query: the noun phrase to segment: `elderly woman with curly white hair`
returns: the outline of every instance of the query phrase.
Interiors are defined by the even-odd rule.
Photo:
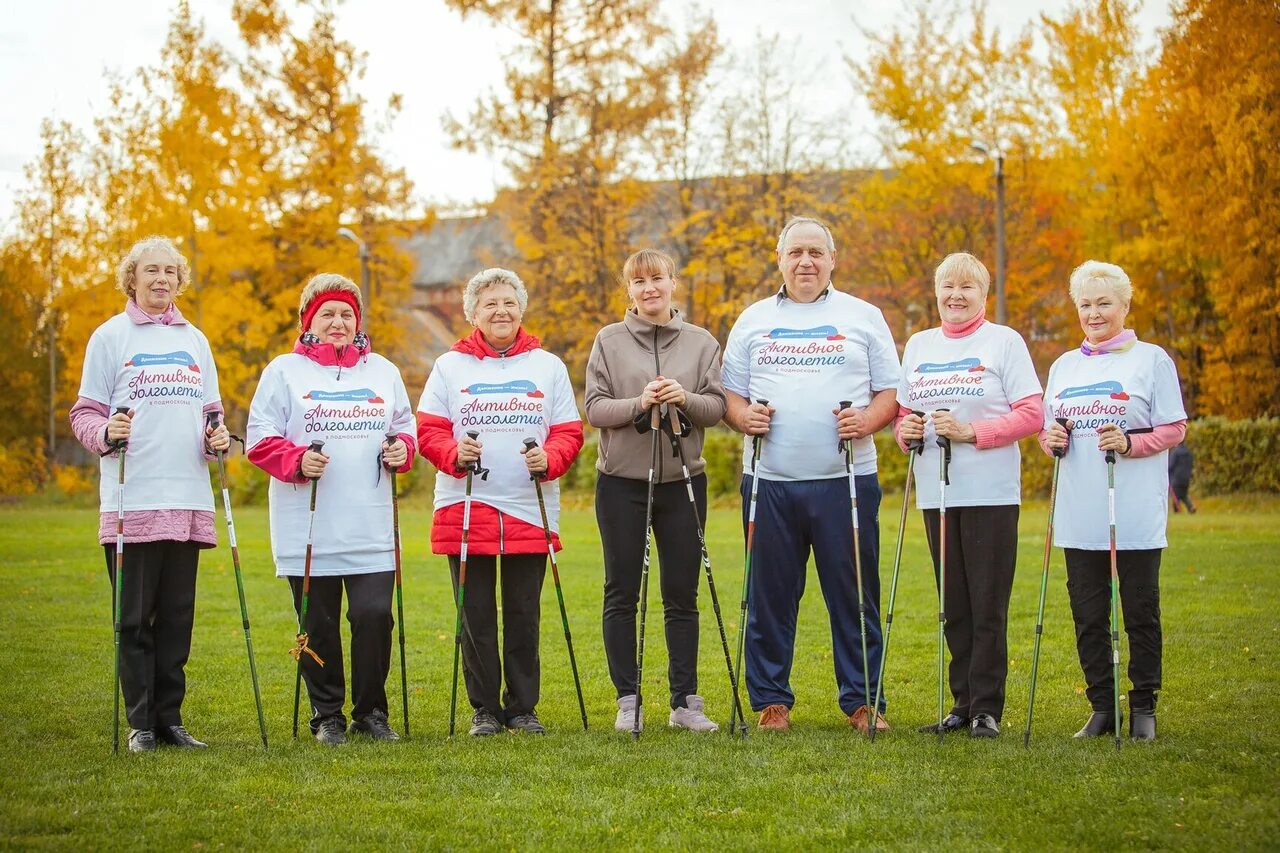
[[[1110,548],[1106,451],[1116,453],[1114,510],[1120,606],[1129,643],[1129,691],[1130,736],[1139,741],[1156,737],[1155,707],[1162,676],[1162,633],[1159,598],[1159,570],[1166,537],[1168,474],[1166,452],[1183,439],[1186,419],[1175,363],[1162,348],[1142,341],[1125,324],[1134,291],[1126,273],[1114,264],[1089,261],[1077,268],[1070,277],[1070,292],[1084,336],[1081,346],[1060,356],[1050,369],[1045,395],[1045,427],[1039,436],[1046,453],[1065,448],[1054,522],[1055,544],[1064,549],[1069,597],[1076,629],[1078,654],[1093,714],[1075,737],[1107,736],[1116,727],[1111,638]],[[1068,429],[1054,421],[1059,418],[1068,420]]]
[[[217,545],[207,460],[231,443],[225,426],[207,427],[206,412],[220,419],[222,407],[215,364],[207,338],[184,318],[174,302],[189,283],[189,267],[172,240],[151,236],[134,244],[118,268],[117,285],[127,298],[125,309],[95,329],[87,345],[78,400],[69,413],[74,434],[87,449],[101,456],[99,541],[104,547],[114,597],[116,578],[116,526],[119,507],[124,509],[119,662],[121,685],[129,727],[128,748],[136,753],[154,750],[158,742],[189,748],[206,747],[184,728],[180,710],[186,693],[185,666],[190,654],[199,550]],[[123,501],[119,498],[119,453],[127,464]]]
[[[306,644],[317,656],[302,655],[302,671],[313,711],[310,727],[317,740],[325,745],[341,745],[349,732],[385,742],[400,739],[389,725],[385,684],[390,668],[393,593],[395,573],[391,486],[387,471],[408,472],[415,452],[412,407],[400,373],[393,363],[372,351],[372,341],[362,328],[363,302],[357,285],[341,275],[324,273],[314,276],[302,290],[299,306],[300,335],[291,352],[276,357],[264,370],[250,408],[247,436],[249,460],[271,475],[269,498],[271,543],[277,576],[289,580],[296,612],[300,610],[309,530],[313,530],[310,586],[305,626]],[[340,626],[344,590],[351,633],[351,722],[349,731],[343,711],[346,694]],[[315,515],[310,517],[310,487],[316,481]],[[319,451],[309,448],[316,439],[324,443]]]
[[[466,689],[474,711],[470,733],[475,736],[496,735],[506,728],[536,735],[546,731],[536,715],[540,681],[539,646],[540,596],[548,552],[532,477],[545,478],[544,491],[552,544],[558,550],[559,489],[556,480],[566,472],[583,445],[582,425],[565,365],[520,325],[529,300],[525,286],[516,273],[495,267],[476,274],[463,289],[464,315],[476,330],[435,361],[418,408],[418,438],[422,453],[442,474],[436,478],[431,544],[433,553],[447,555],[456,591],[459,574],[467,469],[483,460],[488,477],[473,477],[463,618],[462,655]],[[496,607],[499,556],[504,635],[500,656]],[[526,449],[525,438],[535,439],[537,446]]]

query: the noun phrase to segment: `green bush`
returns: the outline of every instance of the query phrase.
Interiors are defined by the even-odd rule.
[[[1280,493],[1280,418],[1275,417],[1233,421],[1220,417],[1207,417],[1190,421],[1185,442],[1194,456],[1193,488],[1200,494],[1222,494],[1242,492],[1265,493]]]

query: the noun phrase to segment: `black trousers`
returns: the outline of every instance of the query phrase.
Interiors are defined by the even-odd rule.
[[[464,598],[462,656],[465,684],[473,709],[486,709],[503,723],[516,716],[534,711],[540,696],[540,664],[539,647],[541,590],[546,570],[546,554],[508,554],[501,557],[501,587],[503,632],[501,658],[499,654],[497,611],[498,557],[493,555],[469,555]],[[452,577],[455,599],[458,591],[459,556],[451,554],[448,558]]]
[[[692,478],[697,509],[696,521],[683,480],[655,485],[652,523],[657,547],[668,659],[668,678],[671,708],[686,707],[687,695],[696,694],[699,629],[698,593],[701,552],[696,524],[705,524],[707,482],[704,473]],[[648,481],[598,474],[596,490],[596,513],[603,548],[605,579],[602,627],[609,672],[618,696],[637,694],[637,613],[646,543],[645,521]]]
[[[952,713],[968,718],[978,714],[989,714],[999,722],[1003,712],[1008,665],[1007,636],[1008,611],[1016,564],[1019,505],[948,507],[946,537],[945,639],[950,652],[949,681],[954,700]],[[922,511],[937,584],[939,567],[940,511],[928,508]]]
[[[333,717],[347,724],[343,712],[346,690],[340,621],[344,586],[347,598],[347,618],[351,633],[352,719],[361,720],[374,711],[389,712],[385,684],[389,672],[394,622],[391,606],[395,575],[390,571],[311,578],[306,625],[309,645],[325,663],[321,667],[308,655],[303,655],[303,674],[312,708],[311,730],[316,732],[322,719]],[[288,577],[296,613],[300,611],[303,577]]]
[[[1162,635],[1159,600],[1159,573],[1162,549],[1122,550],[1117,553],[1121,616],[1129,644],[1128,672],[1132,687],[1129,693],[1129,707],[1136,710],[1154,710],[1161,683],[1162,659]],[[1086,694],[1093,710],[1107,712],[1113,709],[1114,676],[1111,660],[1110,622],[1110,551],[1065,548],[1064,552],[1069,596],[1075,625],[1079,659],[1086,681]]]
[[[1175,512],[1179,511],[1180,506],[1185,506],[1189,511],[1194,512],[1195,508],[1189,496],[1190,481],[1180,481],[1170,480],[1170,486],[1173,496],[1173,507]]]
[[[124,546],[120,663],[121,686],[128,723],[133,729],[151,729],[182,724],[181,711],[186,685],[184,668],[190,654],[199,548],[196,543],[164,540],[150,543],[128,543]],[[113,542],[104,547],[113,607],[115,590],[115,546]]]

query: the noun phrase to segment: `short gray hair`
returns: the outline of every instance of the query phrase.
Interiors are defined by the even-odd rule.
[[[475,313],[481,293],[492,286],[508,285],[513,288],[522,314],[528,306],[528,295],[524,283],[514,272],[501,268],[489,268],[478,273],[468,282],[463,291],[463,308],[465,320],[470,323],[474,323]]]
[[[1126,304],[1131,302],[1133,290],[1130,279],[1121,267],[1115,264],[1093,260],[1089,260],[1077,267],[1070,276],[1069,291],[1072,302],[1078,304],[1082,288],[1089,283],[1096,283],[1109,287],[1117,298]]]
[[[822,229],[826,237],[828,251],[835,253],[835,245],[832,233],[829,227],[818,218],[795,216],[788,220],[780,232],[776,247],[777,254],[781,256],[788,233],[794,226],[805,224],[814,224]]]
[[[173,241],[165,236],[149,236],[134,243],[125,257],[120,263],[117,270],[117,288],[129,297],[134,297],[136,289],[136,270],[137,264],[143,254],[150,251],[163,251],[169,255],[177,267],[178,285],[173,293],[174,299],[185,290],[190,281],[190,271],[186,258],[182,255]]]

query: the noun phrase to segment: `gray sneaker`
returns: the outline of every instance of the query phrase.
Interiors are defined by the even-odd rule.
[[[339,717],[327,717],[320,721],[315,732],[316,741],[326,745],[335,746],[346,743],[345,728],[345,721]]]
[[[500,734],[504,731],[503,726],[493,714],[486,709],[482,708],[475,711],[469,732],[470,736],[488,736]]]
[[[530,712],[513,716],[508,719],[507,725],[513,732],[518,733],[541,735],[546,733],[546,729],[537,717],[535,712],[531,711]]]
[[[621,697],[617,700],[618,712],[615,721],[615,730],[619,731],[630,732],[634,730],[637,696],[634,694]],[[643,709],[640,709],[640,730],[643,731]]]
[[[702,697],[690,694],[686,698],[686,707],[672,709],[669,716],[669,726],[675,728],[681,728],[697,732],[715,732],[719,730],[719,726],[708,718],[704,712],[704,701]]]

